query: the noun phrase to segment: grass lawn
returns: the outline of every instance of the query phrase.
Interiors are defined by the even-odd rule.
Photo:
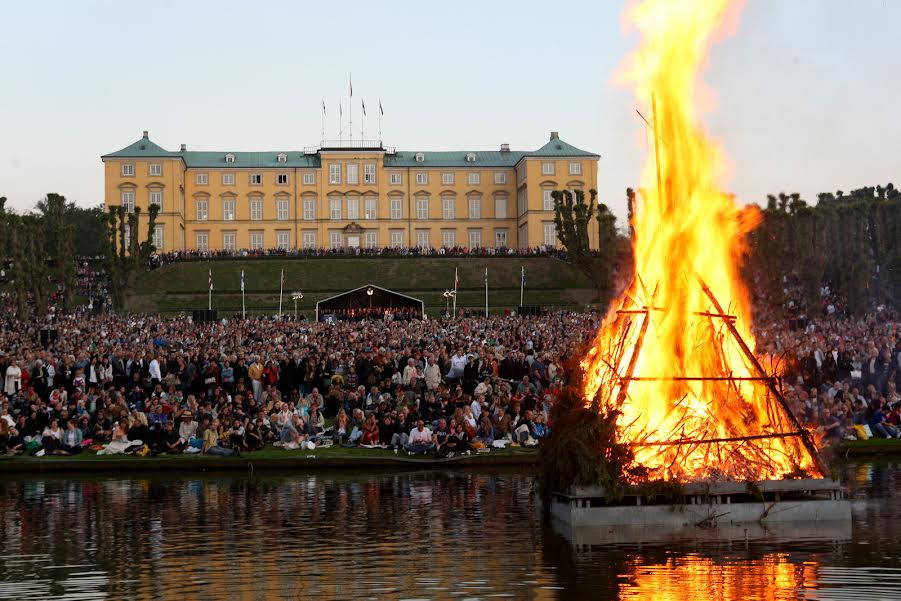
[[[901,439],[894,439],[873,438],[866,440],[844,441],[839,445],[838,449],[851,455],[865,455],[880,454],[884,453],[888,454],[901,453]]]

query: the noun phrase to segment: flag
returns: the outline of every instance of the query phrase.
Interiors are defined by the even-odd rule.
[[[280,281],[280,286],[284,286],[285,279],[284,276],[284,271],[282,268],[281,272]]]
[[[211,273],[211,269],[209,270],[208,281],[208,288],[211,292],[213,289],[213,281]]]
[[[327,114],[326,110],[326,106],[323,98],[322,103],[322,111],[323,115],[325,115]]]
[[[240,288],[243,293],[245,289],[244,276],[244,270],[242,269],[241,271]]]
[[[364,116],[366,116],[366,112],[365,101],[361,99],[363,117]]]
[[[339,117],[343,117],[343,107],[339,102]]]
[[[458,288],[459,281],[458,272],[457,268],[455,268],[455,275],[454,290],[456,291]]]
[[[349,94],[352,99],[353,92],[352,91],[352,75],[349,75]]]
[[[524,268],[524,266],[522,266],[521,269],[521,286],[525,287],[524,286],[526,282],[526,278]]]
[[[384,113],[380,99],[379,100],[379,111],[381,115],[384,115]]]
[[[487,287],[488,281],[488,270],[486,266],[485,271],[485,280],[484,280]]]

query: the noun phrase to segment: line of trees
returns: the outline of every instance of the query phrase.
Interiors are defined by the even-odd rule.
[[[132,213],[126,212],[124,206],[112,206],[104,219],[105,231],[103,236],[105,257],[110,279],[110,291],[114,308],[119,312],[127,308],[127,291],[133,282],[136,273],[142,268],[148,266],[148,261],[155,248],[152,241],[159,209],[158,205],[151,204],[148,213],[149,217],[145,240],[139,242],[140,207],[135,207]]]

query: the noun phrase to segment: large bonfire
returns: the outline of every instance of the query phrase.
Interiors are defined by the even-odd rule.
[[[823,475],[810,436],[791,415],[772,378],[773,362],[766,369],[754,355],[749,297],[739,272],[745,234],[756,225],[757,217],[740,207],[718,184],[723,172],[723,153],[703,132],[695,110],[698,75],[715,34],[735,12],[727,0],[645,0],[631,9],[627,16],[643,37],[639,49],[625,62],[622,79],[633,87],[639,103],[645,107],[652,139],[633,216],[635,279],[615,302],[584,363],[586,403],[600,411],[618,411],[618,439],[633,446],[637,471],[649,479],[707,480],[756,480]]]

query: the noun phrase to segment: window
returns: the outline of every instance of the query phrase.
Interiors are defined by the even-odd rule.
[[[391,230],[390,235],[390,243],[391,247],[399,248],[403,246],[403,230]]]
[[[123,191],[121,194],[121,204],[124,208],[127,213],[131,213],[134,212],[135,198],[135,193],[132,191]]]
[[[468,162],[475,162],[476,160],[476,154],[471,152],[470,152],[466,154],[465,159]]]
[[[507,230],[502,230],[498,229],[500,230],[495,230],[495,248],[507,248]]]
[[[368,163],[364,165],[364,184],[376,184],[376,165],[372,163]]]
[[[518,169],[518,176],[521,181],[525,181],[526,180],[527,172],[525,162],[520,162]]]
[[[280,185],[287,185],[288,183],[288,175],[286,174],[277,174],[277,184]]]
[[[481,230],[469,230],[469,248],[473,248],[473,249],[481,247]]]
[[[223,250],[234,251],[236,248],[236,232],[232,231],[223,232]]]
[[[582,169],[581,163],[577,162],[569,162],[569,175],[581,175]]]
[[[202,221],[208,220],[208,199],[196,199],[196,219]]]
[[[500,197],[495,197],[494,201],[495,205],[495,218],[507,218],[507,198],[502,196]]]
[[[329,183],[335,185],[341,184],[341,165],[336,163],[329,166]]]
[[[494,172],[494,183],[497,185],[502,185],[506,184],[506,172]]]
[[[415,154],[415,161],[418,162],[424,162],[424,153],[423,153],[420,152]]]
[[[196,249],[203,252],[208,251],[209,247],[208,232],[197,232],[195,235]]]
[[[130,225],[126,223],[124,230],[124,246],[126,249],[130,247],[130,240],[131,236],[130,229]]]
[[[428,248],[431,246],[430,241],[430,230],[417,230],[416,233],[417,243],[417,247],[422,248]]]
[[[277,231],[277,246],[279,249],[286,250],[289,248],[290,240],[290,236],[288,231]]]
[[[355,220],[359,219],[359,198],[355,196],[348,196],[346,200],[347,208],[347,220]]]
[[[123,163],[121,166],[121,176],[134,176],[134,164],[127,164]]]
[[[354,163],[350,163],[346,165],[346,183],[349,184],[355,185],[359,183],[358,170],[358,165]]]
[[[162,176],[162,168],[161,164],[155,163],[151,163],[149,166],[149,176]]]
[[[456,239],[455,234],[456,234],[455,230],[442,230],[442,246],[446,248],[451,248],[456,246]]]
[[[442,198],[442,215],[443,219],[447,220],[451,220],[455,218],[455,198]]]
[[[454,172],[446,172],[442,174],[442,185],[454,185]]]
[[[402,175],[399,173],[391,173],[390,176],[390,184],[393,185],[401,185],[402,183]]]
[[[234,173],[222,173],[222,185],[231,186],[235,184],[235,177]]]
[[[554,211],[554,200],[552,195],[553,191],[545,188],[542,192],[543,210],[548,211]]]
[[[470,197],[468,202],[469,208],[469,219],[481,219],[481,198],[477,197]]]
[[[377,210],[378,198],[364,198],[364,219],[371,220],[377,219]]]
[[[341,233],[339,232],[330,232],[330,247],[334,249],[340,248],[342,244]]]
[[[342,216],[341,201],[341,197],[333,197],[329,199],[330,211],[330,219],[335,220],[340,220]]]
[[[517,205],[518,215],[521,215],[527,212],[528,206],[528,201],[527,187],[523,186],[518,189],[517,194]]]
[[[428,185],[428,172],[416,172],[416,181],[417,185]]]
[[[289,220],[289,200],[284,198],[276,199],[277,216],[277,220]]]
[[[263,249],[263,231],[250,231],[250,249]]]
[[[250,198],[250,216],[251,220],[263,220],[263,202],[262,198]]]
[[[416,205],[417,219],[423,220],[428,219],[429,207],[429,202],[428,198],[416,198]]]
[[[163,195],[162,190],[156,189],[152,189],[154,190],[150,190],[149,197],[149,201],[151,205],[156,205],[161,208],[162,202],[162,197]]]
[[[399,198],[393,198],[389,200],[390,204],[390,219],[402,219],[402,200]]]
[[[284,153],[279,153],[277,156],[277,162],[282,163],[286,163],[287,161],[287,155]]]
[[[231,153],[229,153],[225,155],[225,162],[228,163],[234,163],[235,161],[235,155]]]
[[[303,199],[303,220],[315,220],[315,199]]]
[[[316,238],[316,231],[304,231],[302,235],[303,245],[304,249],[314,249],[317,247]]]
[[[196,185],[208,185],[208,174],[204,173],[197,173],[195,179]]]
[[[467,177],[468,185],[476,185],[480,184],[480,173],[476,172],[470,172]]]
[[[543,224],[544,244],[546,246],[556,246],[556,225],[552,222],[546,222]]]
[[[152,242],[154,247],[159,251],[164,250],[164,226],[160,224],[155,225]]]
[[[250,184],[253,185],[261,185],[262,183],[262,174],[250,174]]]
[[[542,175],[554,175],[555,171],[555,164],[552,162],[542,162]]]
[[[305,172],[303,175],[303,185],[315,185],[315,173],[311,172]]]
[[[366,231],[364,234],[364,244],[366,248],[377,248],[377,231]]]
[[[235,219],[235,214],[236,202],[234,198],[224,198],[222,203],[223,209],[223,220],[231,221]]]

